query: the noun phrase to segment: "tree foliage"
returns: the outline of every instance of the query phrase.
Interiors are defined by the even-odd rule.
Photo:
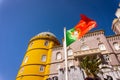
[[[101,69],[99,67],[102,62],[101,63],[101,59],[95,56],[85,56],[85,58],[84,56],[80,62],[80,67],[84,69],[86,74],[88,75],[86,76],[90,76],[95,77],[97,76],[97,73],[99,73]]]

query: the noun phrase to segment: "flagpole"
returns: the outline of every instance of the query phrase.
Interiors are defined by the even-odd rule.
[[[68,67],[67,60],[67,56],[66,43],[66,28],[64,26],[64,50],[65,62],[65,72],[66,70],[65,75],[65,80],[68,80]]]

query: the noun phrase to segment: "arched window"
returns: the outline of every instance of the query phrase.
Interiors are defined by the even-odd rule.
[[[56,56],[56,59],[59,60],[63,57],[62,56],[60,52],[58,52]]]
[[[29,45],[30,49],[33,45],[33,42],[32,41]]]
[[[41,65],[40,68],[40,72],[44,72],[44,66]]]
[[[86,45],[82,45],[80,49],[84,51],[85,50],[89,50],[89,47]]]
[[[42,55],[41,60],[43,62],[47,61],[46,60],[46,55]]]
[[[20,74],[23,73],[24,69],[24,67],[22,67],[19,72]]]
[[[109,56],[107,55],[103,55],[104,60],[107,62],[111,61],[109,60]]]
[[[55,76],[54,77],[53,76],[51,80],[58,80],[58,78],[59,77]]]
[[[102,43],[101,43],[98,45],[100,50],[106,50],[106,48],[104,44]]]
[[[27,55],[24,59],[24,63],[27,63],[28,59],[28,57]]]
[[[115,50],[120,50],[120,44],[118,42],[115,42],[113,43]]]
[[[49,44],[49,41],[47,39],[44,44],[46,46],[50,45]]]
[[[73,54],[73,53],[72,49],[68,49],[67,52],[68,56],[72,56]]]

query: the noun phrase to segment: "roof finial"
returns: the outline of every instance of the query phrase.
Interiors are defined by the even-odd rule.
[[[115,14],[117,18],[120,18],[120,9],[118,8]],[[120,3],[119,2],[119,7],[120,7]]]

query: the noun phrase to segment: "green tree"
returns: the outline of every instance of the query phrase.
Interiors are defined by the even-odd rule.
[[[97,75],[100,71],[101,73],[101,68],[99,68],[100,64],[102,63],[101,59],[95,56],[85,56],[85,58],[84,56],[80,62],[80,67],[84,69],[86,74],[87,74],[88,77],[92,77],[93,78],[97,77]],[[103,67],[102,68],[103,70]],[[104,66],[104,68],[105,68],[105,67]]]

